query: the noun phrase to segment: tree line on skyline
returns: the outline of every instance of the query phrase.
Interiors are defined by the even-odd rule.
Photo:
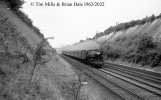
[[[147,16],[144,18],[140,20],[133,20],[128,22],[122,23],[117,23],[117,25],[115,26],[111,26],[108,28],[104,30],[106,31],[102,32],[96,33],[96,35],[92,38],[95,39],[108,34],[112,32],[116,32],[121,30],[125,30],[136,25],[142,25],[148,22],[151,22],[155,20],[156,19],[161,18],[161,13],[157,16],[156,16],[153,14],[150,16],[149,17]]]

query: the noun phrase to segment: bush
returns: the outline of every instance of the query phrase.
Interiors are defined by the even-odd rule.
[[[103,50],[104,54],[103,54],[106,59],[116,60],[116,59],[120,58],[121,54],[121,50],[120,49],[116,47],[106,46],[107,47]]]
[[[117,60],[115,59],[120,59],[124,61],[126,61],[143,65],[150,65],[151,67],[155,67],[161,65],[161,61],[160,63],[161,57],[161,42],[155,42],[151,36],[146,34],[141,34],[130,37],[126,39],[124,38],[119,38],[115,41],[104,45],[106,46],[102,47],[103,51],[104,51],[104,55],[106,59]]]
[[[73,76],[72,80],[70,77],[72,76],[66,76],[69,77],[69,81],[61,82],[59,83],[62,95],[63,96],[68,100],[87,100],[88,98],[88,96],[86,95],[81,94],[81,90],[83,86],[83,82],[87,80],[85,78],[83,79],[81,75],[82,74],[77,74],[79,75],[73,75]]]
[[[24,3],[24,1],[22,0],[1,0],[5,2],[6,2],[9,8],[13,10],[17,10],[22,7],[22,6]]]

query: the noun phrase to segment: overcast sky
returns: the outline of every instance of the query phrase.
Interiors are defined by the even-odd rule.
[[[147,16],[151,16],[153,14],[157,15],[161,13],[161,0],[25,0],[26,3],[23,6],[23,10],[33,21],[34,25],[38,27],[44,35],[46,37],[54,36],[54,40],[50,40],[50,44],[54,47],[60,47],[77,42],[84,39],[93,37],[96,33],[97,32],[101,32],[108,28],[110,26],[116,25],[116,22],[122,23],[123,22],[127,22],[133,20],[141,19]],[[73,3],[75,2],[79,3],[90,2],[88,1],[95,2],[104,2],[104,6],[95,6],[91,7],[83,5],[84,6],[74,6]],[[65,3],[72,3],[73,6],[61,6],[63,5],[57,6],[45,6],[36,5],[36,1],[44,4],[45,2],[60,3],[64,2]]]

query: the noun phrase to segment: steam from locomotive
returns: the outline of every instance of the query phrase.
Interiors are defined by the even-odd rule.
[[[69,46],[63,48],[63,50],[62,54],[67,56],[75,58],[83,61],[93,66],[99,68],[97,67],[102,67],[103,65],[103,61],[102,52],[100,51],[99,44],[96,44],[98,43],[92,40],[87,40],[89,41],[86,41],[79,43]]]

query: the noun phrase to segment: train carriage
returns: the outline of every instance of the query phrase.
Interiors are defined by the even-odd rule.
[[[82,60],[95,67],[102,67],[103,65],[103,60],[102,53],[99,49],[99,45],[94,41],[89,41],[87,42],[78,44],[71,46],[71,48],[67,50],[65,50],[64,49],[63,54],[69,56]]]

